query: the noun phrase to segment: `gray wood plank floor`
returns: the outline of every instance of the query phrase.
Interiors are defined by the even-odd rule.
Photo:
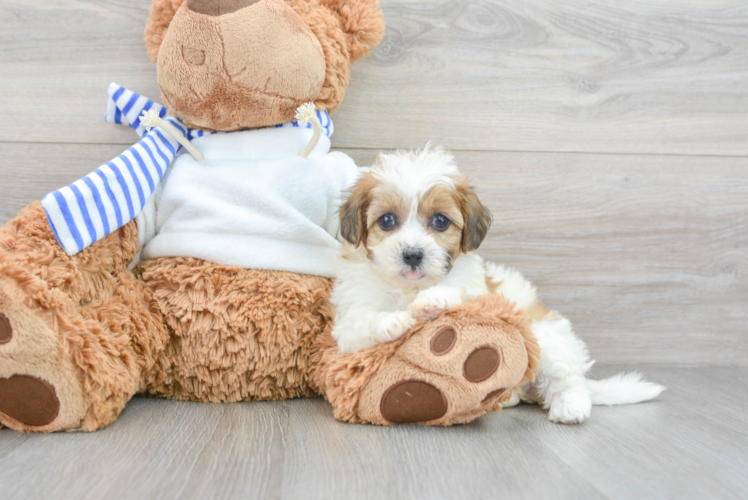
[[[387,28],[385,39],[373,56],[355,65],[345,104],[336,115],[336,147],[392,148],[421,145],[431,139],[456,149],[748,155],[748,109],[748,4],[741,0],[638,1],[590,0],[382,0]],[[62,0],[52,3],[42,0],[1,0],[0,5],[0,87],[7,98],[0,100],[0,116],[15,118],[0,122],[0,141],[131,143],[131,132],[102,124],[103,102],[108,82],[114,81],[150,97],[158,97],[155,66],[149,62],[141,40],[150,0]]]
[[[3,500],[52,498],[107,499],[183,498],[187,499],[274,498],[385,498],[389,499],[542,498],[570,499],[607,498],[745,498],[748,492],[748,368],[646,368],[646,376],[670,387],[658,400],[637,405],[594,408],[591,419],[579,426],[552,425],[539,407],[524,405],[481,419],[473,424],[444,429],[413,426],[378,427],[342,424],[332,418],[329,405],[322,399],[219,405],[135,398],[115,425],[93,434],[24,435],[0,429],[0,482]],[[616,372],[608,368],[596,371],[601,377]]]

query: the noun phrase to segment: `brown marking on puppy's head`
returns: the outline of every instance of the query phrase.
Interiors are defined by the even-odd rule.
[[[369,203],[365,215],[365,220],[367,228],[367,237],[363,244],[367,248],[375,246],[382,242],[386,238],[394,234],[402,227],[403,222],[407,219],[410,209],[410,204],[406,197],[396,189],[390,185],[380,182],[370,190]],[[387,230],[383,229],[380,224],[380,219],[386,215],[390,215],[394,217],[394,226]]]
[[[366,172],[353,187],[348,194],[339,212],[341,234],[346,241],[356,247],[366,242],[368,235],[368,229],[366,217],[366,213],[370,202],[372,190],[380,183],[371,172]]]
[[[421,151],[397,153],[381,157],[353,188],[341,211],[341,232],[345,239],[355,247],[362,245],[366,250],[366,255],[379,275],[397,287],[412,288],[432,286],[440,281],[452,268],[453,263],[461,254],[475,250],[484,238],[490,225],[491,215],[480,202],[466,179],[460,175],[452,156],[440,148],[428,147]]]
[[[454,190],[444,185],[437,185],[429,189],[418,201],[418,216],[423,225],[434,238],[438,244],[446,250],[452,260],[456,259],[462,250],[463,233],[465,225],[465,218],[462,212],[462,205]],[[435,227],[434,220],[439,215],[448,218],[449,224],[446,229],[440,230]]]
[[[487,234],[492,221],[492,217],[489,211],[479,200],[474,190],[469,184],[468,177],[454,178],[456,200],[460,208],[461,212],[465,221],[462,232],[461,245],[462,252],[469,252],[478,248]]]

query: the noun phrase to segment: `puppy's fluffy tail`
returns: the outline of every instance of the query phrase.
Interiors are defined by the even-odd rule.
[[[595,380],[587,379],[587,386],[590,390],[592,403],[594,405],[615,405],[636,403],[650,400],[655,398],[661,394],[666,388],[658,384],[642,380],[642,375],[636,371],[632,373],[622,373],[603,380]]]

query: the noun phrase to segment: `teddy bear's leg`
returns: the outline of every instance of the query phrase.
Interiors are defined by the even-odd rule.
[[[331,287],[331,279],[286,272],[251,270],[220,265],[194,258],[170,257],[150,260],[141,264],[143,278],[162,310],[171,335],[168,347],[146,375],[147,392],[153,395],[184,400],[219,402],[255,400],[273,400],[317,395],[312,383],[314,364],[309,360],[315,353],[315,341],[322,332],[330,332],[332,311],[328,298]]]
[[[20,431],[95,430],[113,422],[131,396],[140,389],[140,375],[152,356],[166,341],[166,332],[160,312],[150,298],[148,289],[126,269],[138,249],[135,223],[129,224],[72,257],[65,254],[55,239],[41,205],[37,202],[26,208],[0,231],[0,423]]]
[[[510,400],[513,388],[524,381],[533,379],[539,363],[539,349],[530,331],[526,314],[500,296],[485,296],[444,313],[433,321],[419,324],[401,340],[360,350],[352,354],[338,354],[334,340],[325,336],[320,339],[320,359],[317,381],[323,393],[333,405],[335,417],[344,421],[382,424],[417,423],[428,425],[448,425],[468,422],[491,411],[500,411],[500,403]]]

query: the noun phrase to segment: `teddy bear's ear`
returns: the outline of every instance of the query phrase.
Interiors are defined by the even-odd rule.
[[[345,34],[351,62],[367,55],[379,44],[384,34],[385,28],[378,0],[320,0],[320,4],[328,8],[339,20],[340,25]]]
[[[384,23],[378,0],[283,0],[291,6],[312,31],[320,43],[325,57],[326,67],[325,81],[321,90],[314,102],[318,109],[325,109],[333,113],[343,100],[350,76],[350,64],[356,60],[367,55],[381,40],[384,34]]]
[[[153,0],[148,21],[144,33],[144,41],[152,63],[157,61],[159,49],[168,28],[176,12],[185,0]]]

